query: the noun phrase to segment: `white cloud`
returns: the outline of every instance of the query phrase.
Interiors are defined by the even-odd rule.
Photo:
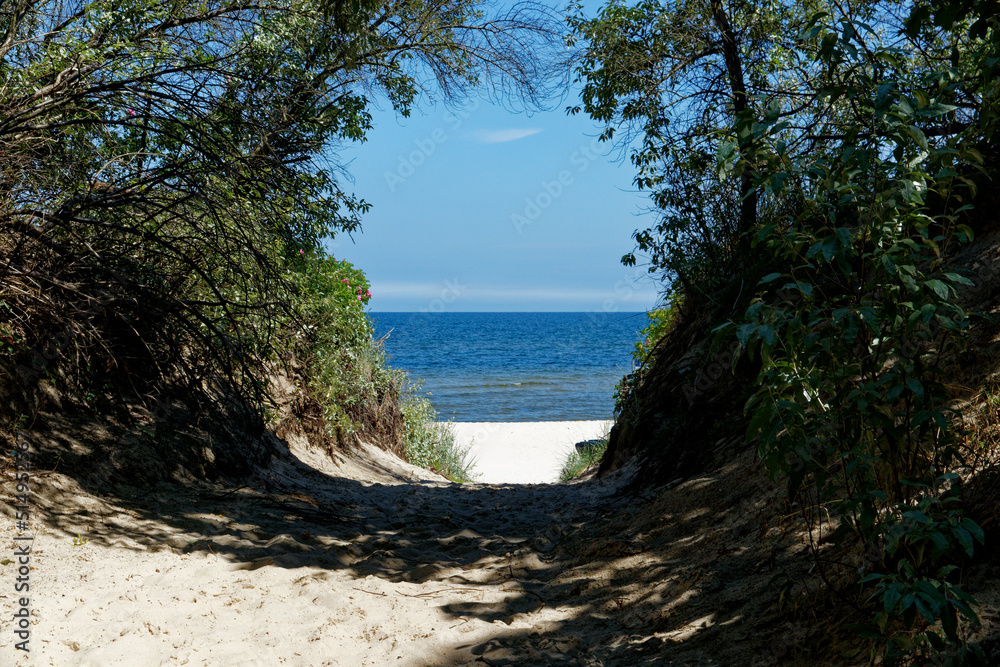
[[[504,143],[518,140],[542,132],[541,128],[527,128],[523,129],[485,130],[478,130],[470,134],[476,140],[483,143]]]

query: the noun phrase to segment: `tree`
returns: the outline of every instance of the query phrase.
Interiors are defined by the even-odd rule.
[[[66,0],[5,0],[0,6],[0,287],[4,300],[2,333],[20,342],[22,378],[27,382],[52,369],[46,346],[59,348],[64,370],[98,390],[143,396],[167,379],[182,377],[194,388],[206,377],[223,377],[239,394],[260,396],[259,363],[275,352],[276,334],[296,317],[296,286],[285,277],[289,260],[301,252],[321,253],[322,238],[356,229],[368,204],[343,190],[344,171],[336,164],[335,148],[344,141],[362,141],[370,126],[369,107],[383,97],[405,116],[422,92],[454,98],[483,85],[498,97],[533,105],[546,97],[562,43],[556,16],[538,5],[524,4],[492,17],[481,3],[402,0],[388,3],[297,0],[275,4],[222,0]]]
[[[817,16],[842,13],[837,2],[826,0],[757,3],[717,0],[646,1],[631,5],[612,0],[592,19],[577,13],[570,21],[576,38],[584,43],[576,73],[583,84],[582,103],[570,111],[585,112],[606,126],[602,138],[626,147],[637,170],[635,184],[649,192],[659,219],[653,227],[635,232],[638,249],[651,255],[650,271],[661,272],[667,283],[676,279],[687,293],[713,302],[715,291],[739,278],[759,259],[751,257],[748,234],[760,220],[771,219],[797,207],[800,202],[781,200],[760,186],[752,156],[763,132],[777,133],[790,157],[826,152],[835,153],[857,104],[846,94],[818,96],[820,90],[840,90],[830,76],[840,76],[821,55],[831,53],[841,41],[840,27],[813,31],[807,39],[801,34]],[[934,67],[943,54],[941,44],[927,38],[918,47],[901,32],[904,18],[897,3],[862,2],[849,4],[850,26],[875,26],[909,66],[900,68],[912,82]],[[943,136],[949,129],[931,120],[928,133]],[[634,263],[631,253],[623,261]]]
[[[613,0],[593,19],[578,13],[570,20],[576,38],[584,42],[583,55],[576,70],[583,85],[582,105],[570,109],[574,113],[584,111],[606,126],[602,138],[613,142],[620,129],[625,135],[620,140],[637,169],[636,186],[648,191],[661,218],[655,227],[635,233],[639,249],[652,254],[651,271],[662,271],[666,280],[679,279],[688,292],[709,295],[722,278],[734,274],[738,264],[746,262],[745,233],[756,224],[760,204],[750,169],[719,181],[716,161],[725,134],[738,121],[749,127],[762,116],[760,98],[796,75],[809,77],[808,71],[790,72],[776,65],[780,58],[795,51],[788,26],[811,5],[685,0],[667,3],[648,1],[631,5]],[[791,106],[799,93],[798,86],[789,86],[778,93]],[[753,135],[745,135],[735,149],[743,148]],[[634,255],[626,255],[624,262],[635,263]]]
[[[747,436],[771,474],[784,480],[810,532],[826,518],[848,558],[838,563],[812,543],[824,584],[834,585],[825,572],[858,573],[875,622],[862,629],[890,665],[899,658],[965,661],[976,656],[962,628],[978,624],[974,600],[958,586],[955,571],[985,535],[957,504],[958,465],[964,452],[958,411],[941,364],[960,349],[970,322],[957,291],[971,280],[948,265],[959,245],[973,238],[970,224],[980,185],[995,175],[998,20],[990,3],[941,1],[911,6],[893,2],[842,3],[835,0],[796,9],[766,4],[759,22],[745,4],[733,3],[730,12],[745,89],[741,92],[714,3],[701,4],[695,19],[685,13],[693,4],[674,4],[667,19],[648,8],[637,17],[638,40],[619,18],[630,13],[616,2],[589,26],[591,61],[584,60],[585,109],[611,125],[639,122],[644,138],[632,157],[640,169],[638,182],[674,191],[657,194],[665,222],[638,239],[667,259],[655,267],[676,271],[690,297],[690,274],[746,283],[749,303],[744,313],[711,313],[701,332],[714,328],[717,344],[736,344],[736,365],[757,377],[745,383]],[[727,220],[706,218],[704,198],[685,207],[684,198],[716,195],[689,183],[712,169],[724,193],[739,192],[736,232],[770,268],[766,275],[716,258],[735,238],[714,234]],[[649,381],[633,390],[646,418],[679,410],[656,395],[676,391],[663,382],[681,375],[654,359]],[[653,47],[640,71],[655,73],[664,63],[680,62],[660,76],[614,78],[606,67],[643,56],[644,43]],[[758,25],[782,26],[785,43],[754,32]],[[704,35],[711,22],[722,36],[691,42],[689,34]],[[695,243],[671,235],[705,229]],[[750,224],[745,204],[756,199],[756,219]],[[660,34],[681,54],[661,51]],[[679,358],[687,350],[670,350],[662,358]],[[683,251],[699,250],[687,266]],[[724,114],[711,107],[729,99]],[[721,94],[724,74],[731,85]]]

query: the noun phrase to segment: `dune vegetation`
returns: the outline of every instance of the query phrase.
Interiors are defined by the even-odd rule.
[[[338,591],[381,605],[406,584],[404,621],[388,605],[380,626],[348,626],[386,661],[397,648],[392,622],[428,642],[423,603],[441,597],[448,633],[411,664],[663,664],[676,658],[709,665],[749,656],[747,664],[995,664],[1000,654],[1000,582],[995,575],[1000,477],[997,473],[1000,357],[997,191],[1000,149],[1000,17],[990,0],[861,1],[609,0],[597,10],[576,1],[563,13],[542,3],[296,0],[271,5],[214,0],[11,0],[0,4],[0,418],[11,450],[34,443],[51,530],[78,530],[57,503],[112,508],[72,549],[114,547],[110,515],[129,514],[129,567],[143,568],[139,554],[166,548],[238,561],[238,570],[314,567],[336,572]],[[468,463],[427,402],[406,391],[406,376],[388,367],[364,309],[374,295],[363,271],[325,249],[335,235],[359,232],[369,203],[351,189],[337,148],[366,140],[376,103],[407,116],[422,97],[455,101],[481,94],[521,109],[537,109],[564,93],[567,76],[579,93],[568,109],[603,126],[602,141],[625,152],[656,216],[622,261],[632,266],[646,256],[663,296],[635,350],[638,368],[617,387],[616,419],[605,448],[589,448],[567,479],[596,464],[592,480],[563,487],[452,485],[389,461],[388,453],[460,482],[469,479]],[[157,484],[186,484],[186,494],[150,493]],[[5,493],[17,487],[13,459],[4,470]],[[322,458],[311,470],[295,456]],[[303,620],[315,614],[297,598]],[[338,632],[322,625],[316,641]]]

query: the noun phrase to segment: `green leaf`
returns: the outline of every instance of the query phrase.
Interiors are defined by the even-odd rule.
[[[757,333],[766,345],[773,346],[777,341],[777,337],[774,329],[766,325],[759,325],[757,328]]]
[[[950,281],[958,284],[970,286],[974,286],[973,281],[959,274],[955,273],[945,273],[944,276],[946,278]]]
[[[930,533],[929,537],[934,544],[936,555],[940,556],[950,551],[951,546],[950,542],[944,534],[935,531]]]
[[[972,518],[964,518],[959,524],[966,530],[981,544],[985,544],[985,535],[983,530]]]
[[[967,555],[971,557],[973,555],[974,547],[972,536],[966,529],[960,526],[954,527],[954,532],[960,544],[965,551]]]
[[[902,586],[898,584],[893,584],[887,588],[883,596],[883,603],[885,611],[892,614],[902,597]]]
[[[943,300],[947,300],[949,297],[949,287],[943,282],[936,279],[931,279],[926,282],[925,285],[930,288]]]

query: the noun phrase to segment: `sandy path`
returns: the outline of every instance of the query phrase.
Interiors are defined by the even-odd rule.
[[[538,485],[451,484],[370,448],[336,465],[321,453],[302,449],[275,464],[253,488],[167,487],[119,492],[113,500],[93,496],[59,473],[37,480],[36,517],[46,516],[46,524],[35,522],[31,592],[33,620],[30,656],[15,650],[5,622],[1,664],[54,665],[422,665],[465,664],[485,658],[492,664],[525,664],[524,657],[504,663],[503,638],[539,634],[538,663],[596,664],[583,649],[601,640],[559,630],[580,611],[544,589],[565,567],[554,555],[559,541],[588,522],[608,501],[615,488],[612,484]],[[4,609],[13,609],[13,568],[7,565],[0,572],[8,584],[0,593]],[[9,546],[15,534],[11,510],[4,502],[0,539]],[[74,545],[78,533],[87,543]]]
[[[576,443],[605,436],[612,425],[612,421],[554,421],[550,422],[458,422],[452,424],[459,445],[469,447],[469,458],[473,463],[472,471],[478,481],[485,483],[556,483],[564,462],[573,451]]]

